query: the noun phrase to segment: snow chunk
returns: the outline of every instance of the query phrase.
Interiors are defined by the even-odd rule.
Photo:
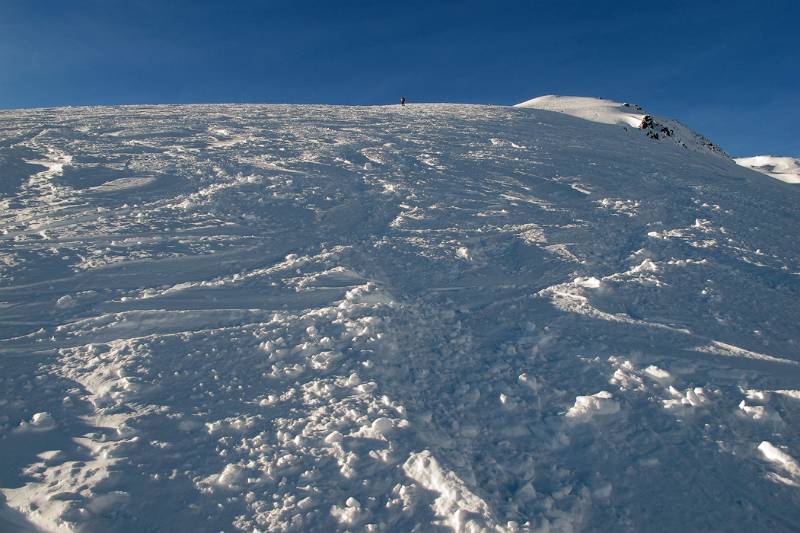
[[[59,309],[66,309],[71,307],[74,305],[75,301],[73,297],[69,295],[65,295],[61,297],[56,301],[56,307]]]
[[[391,419],[385,417],[381,417],[373,421],[371,427],[372,433],[380,436],[384,436],[390,432],[393,428],[393,423]]]
[[[770,391],[765,391],[753,389],[749,389],[745,391],[746,399],[754,401],[767,402],[771,399],[771,395]]]
[[[245,474],[241,467],[235,464],[227,464],[217,479],[217,484],[228,489],[237,489],[245,479]]]
[[[782,420],[779,414],[763,406],[751,406],[747,405],[745,400],[742,400],[739,405],[739,410],[738,414],[740,415],[758,422],[781,422]]]
[[[673,379],[672,375],[669,372],[654,365],[651,365],[644,369],[644,373],[653,380],[658,382],[664,385],[671,383]]]
[[[800,466],[796,460],[790,455],[767,441],[763,441],[759,444],[758,449],[766,460],[774,464],[795,478],[800,478]]]
[[[438,516],[442,518],[445,524],[457,532],[472,531],[481,531],[484,525],[493,528],[489,508],[486,502],[469,490],[463,481],[454,473],[443,469],[430,451],[425,450],[421,452],[411,454],[403,466],[404,472],[426,489],[440,493],[433,505],[433,509]],[[483,523],[474,524],[479,518]]]
[[[391,305],[393,302],[390,296],[383,292],[378,290],[376,286],[370,283],[365,285],[359,286],[348,291],[345,295],[345,300],[338,307],[345,308],[355,304],[382,305]]]
[[[574,279],[573,283],[577,286],[588,288],[600,288],[602,282],[598,278],[594,277],[579,277]]]
[[[362,511],[361,504],[354,497],[349,497],[346,501],[344,507],[334,506],[331,509],[331,514],[340,524],[349,525],[354,525],[360,522],[365,517],[365,513]]]
[[[630,273],[659,272],[659,266],[650,259],[645,259],[642,263],[634,267],[630,271]]]
[[[608,415],[616,413],[620,410],[620,406],[619,402],[613,399],[613,395],[607,391],[602,391],[590,396],[580,396],[576,397],[574,405],[567,412],[565,416],[577,422],[586,422],[590,420],[595,416]]]
[[[40,412],[35,414],[34,414],[29,422],[22,421],[18,427],[18,431],[22,432],[37,431],[45,431],[53,429],[56,425],[55,420],[49,412]]]
[[[325,442],[329,444],[339,443],[343,440],[343,436],[341,432],[337,431],[333,431],[324,438]]]
[[[682,407],[697,407],[705,405],[708,401],[705,395],[704,389],[701,387],[689,388],[683,393],[671,386],[670,386],[668,391],[673,398],[661,401],[666,409],[672,409]]]

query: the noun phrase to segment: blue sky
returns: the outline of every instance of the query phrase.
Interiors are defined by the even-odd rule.
[[[800,48],[796,37],[800,4],[797,0],[751,1],[671,0],[607,1],[385,1],[113,0],[0,0],[0,108],[132,103],[251,102],[362,104],[394,103],[403,94],[412,102],[429,101],[511,104],[544,94],[589,95],[639,103],[652,112],[678,118],[736,155],[763,153],[800,156]]]

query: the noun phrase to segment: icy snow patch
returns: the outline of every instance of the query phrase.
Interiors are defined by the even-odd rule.
[[[106,192],[131,189],[146,186],[156,181],[156,178],[152,177],[131,177],[127,178],[121,178],[109,181],[89,189],[90,190],[98,192]]]

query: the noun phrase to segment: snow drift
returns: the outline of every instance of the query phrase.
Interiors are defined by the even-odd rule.
[[[548,98],[522,108],[451,105],[368,107],[284,106],[134,106],[0,112],[0,531],[600,531],[795,530],[800,520],[800,344],[800,251],[794,229],[800,213],[799,189],[743,168],[669,121],[652,118],[674,133],[657,139],[637,127],[642,111],[609,103],[588,112],[583,100]]]
[[[676,120],[647,114],[638,104],[620,103],[600,98],[545,95],[518,104],[514,107],[538,109],[562,113],[598,123],[620,125],[644,130],[647,136],[656,140],[668,140],[687,149],[713,154],[728,158],[727,154],[707,139]]]
[[[626,103],[620,103],[605,99],[586,97],[577,97],[546,95],[529,100],[516,105],[515,107],[539,109],[563,113],[595,122],[606,124],[626,125],[635,128],[640,128],[643,120],[646,115],[640,106]]]
[[[800,184],[800,159],[789,157],[763,156],[756,156],[752,157],[736,158],[735,161],[742,166],[762,173],[787,183]]]

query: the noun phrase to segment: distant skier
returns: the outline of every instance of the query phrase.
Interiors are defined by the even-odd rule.
[[[400,101],[401,106],[405,106],[405,104],[406,100],[404,96],[401,96]]]

